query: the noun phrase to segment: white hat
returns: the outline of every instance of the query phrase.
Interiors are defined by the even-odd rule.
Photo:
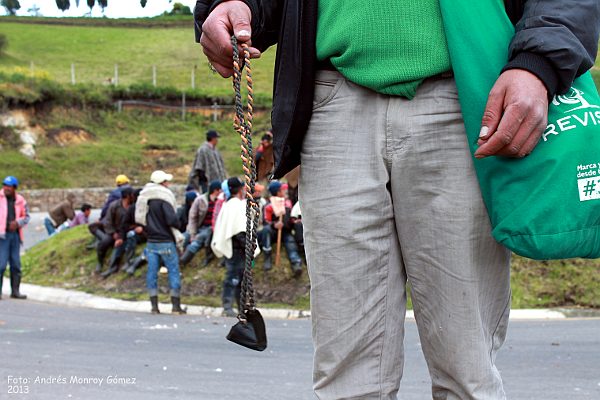
[[[150,181],[156,184],[160,184],[166,181],[170,181],[173,179],[173,175],[167,173],[161,170],[156,170],[158,171],[155,171],[151,174]]]

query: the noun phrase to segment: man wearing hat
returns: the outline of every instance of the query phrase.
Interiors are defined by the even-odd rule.
[[[271,131],[267,131],[261,138],[260,144],[256,150],[255,155],[255,160],[257,175],[257,180],[261,181],[269,178],[273,171],[274,166],[273,145],[272,147],[273,139],[273,135]]]
[[[203,193],[207,191],[209,182],[216,180],[223,181],[227,175],[222,157],[217,148],[218,141],[220,136],[215,130],[209,130],[206,135],[206,142],[198,148],[192,168],[189,175],[189,184]]]
[[[28,208],[26,201],[22,196],[16,193],[19,182],[14,176],[7,176],[3,181],[3,189],[0,193],[0,299],[2,294],[3,276],[8,263],[10,266],[11,298],[18,299],[26,299],[27,296],[20,293],[21,272],[20,251],[20,246],[23,241],[23,227],[28,224],[30,218]]]
[[[277,240],[278,232],[281,229],[281,242],[285,247],[294,277],[299,277],[302,273],[302,260],[298,252],[298,248],[293,233],[293,222],[290,217],[291,213],[292,204],[289,199],[285,199],[285,194],[284,185],[278,181],[272,181],[269,185],[268,189],[271,196],[270,203],[265,206],[263,218],[263,229],[260,234],[261,242],[265,257],[265,263],[263,268],[267,271],[271,269],[272,243]]]
[[[180,260],[182,265],[187,265],[200,250],[204,247],[206,248],[206,256],[202,266],[206,266],[214,257],[210,245],[213,231],[212,226],[213,215],[217,198],[221,192],[221,181],[215,180],[210,183],[208,192],[197,197],[191,205],[186,232],[192,240]]]
[[[148,263],[147,280],[147,287],[152,307],[151,312],[155,314],[159,313],[158,302],[158,273],[161,262],[168,268],[168,274],[173,314],[185,314],[186,310],[181,308],[180,300],[181,282],[179,266],[178,245],[183,243],[183,236],[178,229],[179,223],[176,213],[176,202],[175,195],[168,187],[174,176],[163,171],[158,170],[153,172],[150,178],[150,183],[145,185],[136,202],[135,215],[135,222],[143,226],[147,234],[147,241],[146,254]]]
[[[128,187],[131,187],[129,179],[126,175],[120,174],[115,178],[115,182],[117,187],[112,191],[110,193],[106,201],[101,210],[100,219],[104,218],[109,206],[112,202],[121,198],[121,190]]]
[[[225,256],[226,274],[223,284],[222,300],[224,310],[222,315],[233,318],[237,315],[233,309],[234,297],[239,309],[241,285],[244,269],[246,234],[246,205],[244,184],[238,177],[232,177],[227,182],[230,197],[223,206],[217,218],[211,245],[213,252],[219,257]],[[258,245],[254,256],[258,254],[259,250]]]

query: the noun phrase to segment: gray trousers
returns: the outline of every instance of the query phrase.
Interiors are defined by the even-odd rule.
[[[428,79],[422,84],[413,100],[381,95],[347,81],[338,72],[318,71],[315,84],[314,111],[303,147],[299,192],[303,216],[306,253],[311,284],[311,301],[314,348],[314,390],[319,399],[396,399],[403,370],[403,344],[406,303],[406,284],[408,280],[421,343],[432,381],[433,399],[505,399],[501,378],[495,364],[496,352],[504,342],[510,308],[509,251],[493,240],[487,212],[483,203],[467,143],[454,79]]]

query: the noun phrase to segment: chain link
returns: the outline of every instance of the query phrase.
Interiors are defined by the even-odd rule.
[[[232,35],[231,40],[233,48],[233,86],[235,94],[235,107],[234,128],[241,138],[241,157],[245,180],[245,185],[247,201],[246,208],[246,233],[245,256],[245,266],[241,289],[241,309],[237,318],[241,321],[246,321],[246,312],[255,309],[255,304],[253,284],[253,272],[254,254],[257,243],[257,228],[259,220],[259,205],[254,196],[256,176],[256,169],[253,152],[252,139],[253,99],[252,73],[249,50],[247,44],[241,44],[244,59],[240,59],[239,49],[236,37]],[[247,103],[245,114],[242,101],[241,86],[242,72],[245,68],[246,73]]]

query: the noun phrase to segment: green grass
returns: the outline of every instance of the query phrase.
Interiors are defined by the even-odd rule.
[[[182,89],[191,88],[191,70],[196,68],[196,88],[205,89],[218,93],[231,93],[231,81],[209,71],[207,60],[200,47],[194,40],[193,24],[190,18],[188,27],[160,28],[144,29],[124,27],[80,26],[70,26],[5,22],[0,19],[0,33],[5,34],[9,42],[6,54],[0,56],[0,70],[11,71],[16,67],[29,69],[32,61],[35,69],[46,71],[52,79],[65,83],[71,83],[71,63],[75,64],[76,78],[77,82],[103,84],[114,75],[114,65],[119,64],[119,85],[129,85],[135,83],[152,83],[152,67],[157,66],[157,86],[172,86]],[[275,50],[268,50],[261,59],[253,61],[253,77],[256,93],[271,96],[272,90],[272,79]]]
[[[145,285],[145,268],[140,268],[132,278],[124,273],[119,273],[105,280],[93,274],[96,262],[95,251],[85,249],[86,244],[91,240],[91,236],[84,225],[64,232],[36,245],[27,251],[22,259],[23,273],[23,280],[28,283],[79,290],[89,293],[128,300],[147,300]],[[308,309],[308,278],[306,273],[299,279],[293,279],[287,259],[283,256],[281,266],[268,274],[264,273],[260,267],[255,269],[254,284],[260,306],[269,308],[278,307]],[[211,306],[221,306],[221,291],[225,270],[214,261],[203,269],[199,266],[204,254],[203,250],[190,264],[182,269],[182,293],[184,303]],[[159,274],[159,281],[161,301],[169,302],[167,275]],[[262,266],[262,258],[258,258],[257,265]]]
[[[138,270],[133,278],[121,273],[106,280],[94,276],[95,252],[84,248],[91,238],[85,227],[78,227],[55,236],[29,249],[23,258],[24,281],[29,283],[74,289],[105,296],[129,300],[147,300],[144,282],[145,268]],[[579,307],[600,309],[600,260],[577,259],[554,261],[535,261],[514,256],[511,268],[512,308]],[[299,281],[292,278],[288,263],[284,255],[280,269],[265,275],[260,267],[255,269],[255,285],[260,306],[269,308],[278,307],[302,309],[309,309],[309,285],[306,273]],[[224,271],[215,261],[206,268],[199,267],[203,254],[199,254],[190,265],[182,269],[185,303],[220,307],[220,295]],[[161,275],[160,281],[162,301],[168,301],[166,276]],[[262,265],[262,257],[258,258],[257,265]],[[412,308],[409,297],[408,307]]]
[[[174,172],[176,183],[186,183],[187,171],[193,160],[197,149],[205,140],[206,130],[215,129],[223,134],[218,146],[224,158],[227,171],[231,175],[242,174],[239,156],[239,136],[234,133],[229,118],[213,122],[211,118],[198,115],[188,115],[184,122],[179,113],[156,114],[144,111],[125,111],[121,113],[110,110],[101,111],[55,108],[49,113],[37,113],[34,122],[43,126],[48,130],[69,126],[83,127],[94,136],[91,141],[62,147],[48,140],[37,146],[37,160],[27,159],[14,148],[5,147],[0,158],[0,170],[22,177],[23,189],[111,186],[115,175],[125,173],[140,185],[144,184],[152,170],[163,169]],[[268,113],[256,115],[254,127],[257,134],[270,126]]]

